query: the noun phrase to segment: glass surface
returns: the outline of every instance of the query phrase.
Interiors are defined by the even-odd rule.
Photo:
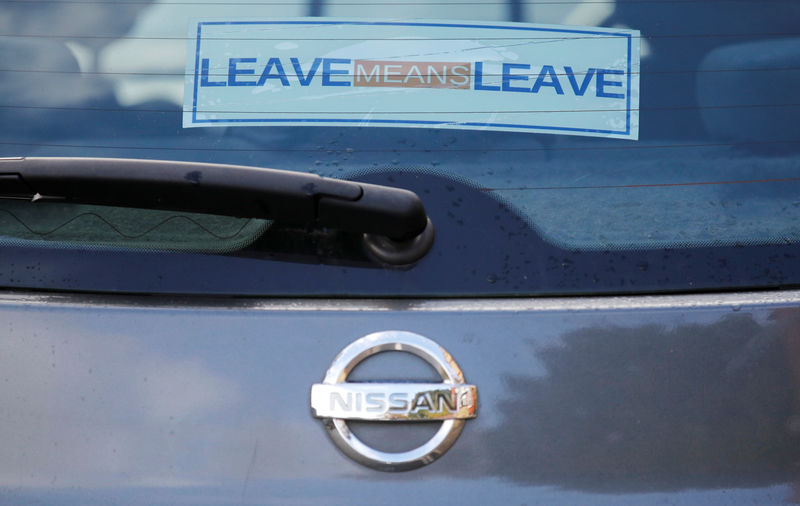
[[[431,295],[572,293],[712,289],[797,285],[796,244],[800,238],[800,138],[795,125],[800,108],[795,96],[800,80],[800,4],[792,1],[583,2],[579,1],[424,1],[414,2],[349,0],[294,2],[147,1],[118,3],[32,0],[0,3],[0,156],[77,156],[169,159],[272,167],[389,184],[405,179],[438,216],[436,245],[424,264],[398,271],[370,263],[352,239],[324,233],[302,239],[301,233],[257,225],[245,239],[216,245],[214,236],[230,237],[232,222],[221,223],[200,245],[186,246],[193,222],[164,216],[172,228],[151,242],[128,244],[102,237],[100,229],[86,222],[87,236],[30,237],[6,211],[0,227],[8,258],[36,258],[59,276],[87,269],[118,271],[123,260],[86,256],[92,246],[154,249],[154,253],[137,253],[142,272],[104,284],[102,274],[75,284],[5,273],[0,279],[4,286],[97,290],[246,293]],[[195,18],[282,18],[304,16],[395,19],[505,21],[640,29],[641,35],[639,141],[544,134],[407,128],[331,127],[219,127],[184,129],[181,125],[188,25]],[[185,263],[206,267],[208,279],[201,286],[173,271],[166,281],[145,280],[152,272]],[[97,222],[131,221],[124,211],[99,209]],[[28,229],[49,230],[46,214],[28,218]],[[312,285],[273,281],[286,273],[315,281]],[[246,272],[269,272],[270,282],[248,282]],[[165,253],[163,249],[228,254],[223,256]],[[53,256],[45,251],[54,245],[74,256]],[[457,182],[456,201],[447,189]]]

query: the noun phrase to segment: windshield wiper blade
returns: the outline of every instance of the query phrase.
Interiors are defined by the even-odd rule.
[[[389,244],[391,258],[397,257],[395,249],[419,249],[420,243],[425,243],[424,251],[411,255],[412,261],[424,255],[432,243],[432,227],[419,197],[411,191],[378,185],[327,178],[312,174],[272,169],[209,163],[130,159],[49,157],[0,158],[0,198],[22,198],[34,201],[58,201],[74,203],[213,214],[245,218],[258,218],[366,234],[368,249],[381,248],[380,244]],[[390,263],[410,263],[402,253],[399,261],[378,257]]]

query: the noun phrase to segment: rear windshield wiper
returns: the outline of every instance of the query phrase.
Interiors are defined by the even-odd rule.
[[[366,248],[380,260],[392,264],[412,263],[425,255],[432,245],[433,228],[418,196],[411,191],[383,186],[328,178],[306,173],[242,166],[206,163],[131,159],[45,157],[0,158],[0,198],[29,199],[34,202],[49,201],[212,214],[244,218],[270,219],[279,222],[333,228],[348,232],[363,233]]]

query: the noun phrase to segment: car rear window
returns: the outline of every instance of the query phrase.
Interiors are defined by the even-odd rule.
[[[8,260],[0,278],[6,287],[67,290],[268,295],[514,295],[647,292],[796,286],[800,193],[797,87],[800,81],[800,5],[791,1],[427,1],[325,1],[290,2],[136,1],[125,2],[25,0],[0,3],[0,157],[111,157],[224,163],[292,170],[411,189],[421,196],[437,231],[434,249],[416,265],[386,266],[365,256],[356,237],[294,228],[259,220],[54,203],[34,206],[17,200],[0,201],[0,240]],[[429,52],[430,62],[468,38],[463,31],[423,40],[402,23],[561,27],[566,35],[523,32],[495,47],[520,75],[527,71],[512,45],[546,44],[556,53],[569,37],[569,29],[609,29],[634,35],[640,63],[623,72],[638,79],[637,137],[589,136],[553,131],[499,131],[479,126],[457,129],[439,125],[379,126],[365,109],[362,121],[338,126],[253,125],[185,127],[186,97],[194,29],[199,22],[296,20],[388,22],[396,24],[360,43],[368,48],[389,40]],[[314,34],[253,37],[253,51],[278,51]],[[588,114],[580,105],[532,112],[520,100],[519,115]],[[580,89],[579,77],[555,68],[560,83]],[[429,110],[395,111],[424,118]],[[310,110],[325,110],[332,102],[320,100]],[[211,69],[210,81],[231,79]],[[464,111],[479,107],[464,98]]]

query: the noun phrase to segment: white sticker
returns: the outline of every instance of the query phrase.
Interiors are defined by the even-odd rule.
[[[506,23],[356,20],[307,18],[279,20],[204,20],[191,23],[184,102],[183,127],[296,125],[417,127],[528,132],[638,139],[639,63],[639,32],[635,30]]]

